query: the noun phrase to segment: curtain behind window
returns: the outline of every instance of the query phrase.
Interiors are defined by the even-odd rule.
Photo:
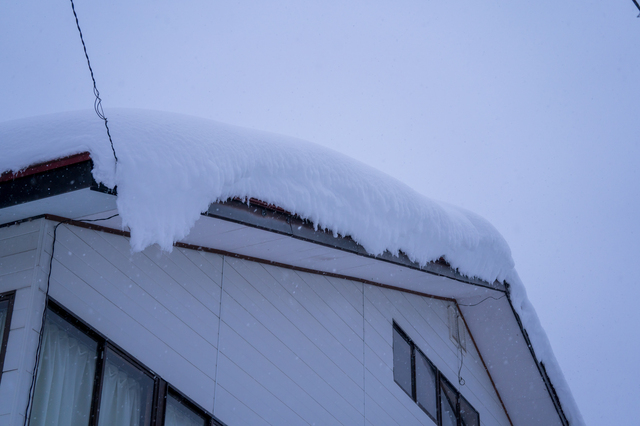
[[[8,302],[0,302],[0,345],[2,344],[4,335],[5,324],[6,320],[6,316],[8,309]]]
[[[48,311],[44,330],[37,377],[29,426],[88,426],[91,402],[97,355],[97,343],[53,312]]]
[[[181,402],[171,395],[167,395],[165,418],[164,426],[205,426],[205,419],[181,403]]]
[[[152,403],[152,396],[154,383],[151,378],[130,364],[112,351],[108,350],[107,353],[103,379],[98,426],[145,426],[150,424]]]
[[[441,399],[442,421],[442,426],[457,426],[457,404],[458,398],[457,393],[450,384],[444,381],[441,381]]]

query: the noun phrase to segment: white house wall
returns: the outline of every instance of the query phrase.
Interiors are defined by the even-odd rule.
[[[0,385],[0,426],[11,425],[23,425],[26,399],[31,380],[41,320],[42,308],[44,304],[44,290],[49,259],[42,254],[45,221],[39,220],[0,228],[0,294],[15,290],[15,296],[7,348]]]
[[[153,248],[131,255],[128,239],[121,236],[65,225],[58,227],[50,296],[228,425],[302,425],[306,424],[365,425],[431,425],[431,420],[393,380],[392,325],[394,319],[450,381],[456,385],[460,356],[448,334],[447,302],[375,286],[177,247],[169,254]],[[42,220],[0,228],[0,292],[17,290],[6,361],[0,389],[0,425],[22,425],[44,298],[43,292],[55,223]],[[468,340],[461,373],[467,384],[460,391],[480,413],[482,426],[510,424],[472,343]]]
[[[62,225],[58,230],[50,296],[60,303],[206,409],[212,411],[215,371],[221,268],[220,257],[197,252],[187,253],[177,249],[168,255],[152,248],[143,253],[131,254],[127,239],[115,235]]]

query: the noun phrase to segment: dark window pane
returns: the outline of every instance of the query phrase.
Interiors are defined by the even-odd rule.
[[[5,329],[7,319],[9,302],[10,301],[6,300],[4,301],[0,301],[0,345],[2,345]],[[0,346],[0,350],[2,349]]]
[[[407,394],[412,397],[412,385],[411,346],[400,334],[394,327],[393,332],[393,371],[394,379]]]
[[[151,419],[152,399],[154,383],[153,379],[112,351],[107,349],[106,354],[101,394],[98,426],[145,426],[150,424]]]
[[[463,426],[480,426],[479,414],[464,397],[461,396],[459,401],[460,405],[460,415]]]
[[[164,425],[167,426],[206,426],[206,419],[196,412],[185,405],[180,400],[169,394],[166,400],[165,420]]]
[[[449,383],[444,380],[441,380],[441,400],[442,422],[442,426],[457,426],[457,418],[456,414],[457,406],[457,392]]]
[[[436,373],[434,368],[427,359],[420,351],[416,350],[415,362],[416,374],[416,398],[418,403],[433,419],[437,419],[437,396]]]
[[[97,343],[68,322],[51,311],[47,311],[47,315],[44,329],[37,377],[30,420],[30,426],[42,425],[53,426],[57,425],[86,426],[89,420],[97,354]]]

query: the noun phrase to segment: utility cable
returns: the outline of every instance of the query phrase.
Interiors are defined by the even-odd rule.
[[[462,342],[460,332],[460,320],[461,318],[458,309],[456,309],[456,321],[455,321],[457,345],[459,350],[460,356],[460,363],[458,371],[458,382],[460,386],[464,386],[466,382],[463,377],[462,379],[461,373],[463,366],[463,360],[464,356]]]
[[[118,160],[110,132],[107,119],[104,113],[102,105],[102,101],[99,93],[94,75],[83,36],[79,23],[78,17],[75,9],[73,0],[70,0],[77,27],[80,37],[90,73],[93,84],[93,91],[95,96],[94,105],[94,109],[99,118],[103,120],[105,125],[106,130],[116,164],[117,165]]]
[[[506,295],[504,295],[498,298],[497,298],[490,296],[476,303],[472,304],[462,304],[458,303],[458,306],[472,307],[477,306],[487,300],[491,299],[495,300],[499,300],[506,297]]]
[[[460,365],[458,371],[458,382],[460,386],[465,386],[465,381],[463,377],[462,378],[461,373],[463,366],[463,357],[464,357],[462,345],[460,344],[459,343],[460,361]]]
[[[50,288],[50,283],[57,236],[57,230],[60,225],[73,221],[73,219],[67,219],[56,224],[54,228],[52,246],[49,262],[49,267],[46,284],[45,295],[45,301],[43,313],[41,319],[41,325],[39,333],[36,355],[29,392],[28,401],[25,413],[24,426],[28,423],[32,407],[34,392],[37,376],[44,333]],[[77,220],[77,222],[95,222],[109,220],[119,215],[115,214],[106,218]]]
[[[634,4],[635,4],[639,11],[640,11],[640,5],[637,0],[632,0]],[[638,18],[640,18],[640,14],[639,12]]]

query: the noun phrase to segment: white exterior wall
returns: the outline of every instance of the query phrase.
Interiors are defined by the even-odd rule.
[[[465,382],[465,386],[458,386],[458,370],[460,366],[460,353],[449,336],[447,307],[449,302],[369,285],[365,285],[365,320],[367,383],[367,411],[367,423],[372,425],[413,424],[432,424],[424,420],[423,411],[393,382],[393,365],[391,333],[393,319],[398,324],[441,372],[479,412],[482,425],[510,425],[506,416],[480,358],[472,342],[468,340],[463,357],[461,375]]]
[[[0,426],[23,426],[28,392],[31,381],[44,301],[44,292],[49,264],[49,258],[42,251],[44,235],[45,220],[38,220],[0,228],[0,293],[16,291],[5,360],[0,385]]]
[[[166,254],[153,247],[132,256],[127,238],[62,224],[58,229],[50,296],[228,425],[291,425],[316,424],[355,425],[434,424],[393,380],[392,321],[396,321],[450,381],[456,385],[459,356],[447,329],[447,302],[388,289],[202,252],[177,248]],[[43,220],[0,229],[0,292],[18,288],[3,379],[0,385],[0,425],[22,425],[44,297],[44,290],[54,223]],[[467,383],[460,391],[480,413],[482,425],[508,425],[509,423],[472,343],[468,340],[462,373]],[[8,393],[12,402],[4,402]]]

